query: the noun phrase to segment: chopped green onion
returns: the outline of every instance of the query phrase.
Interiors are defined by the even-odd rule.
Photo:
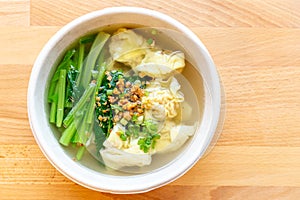
[[[111,104],[111,108],[115,110],[122,111],[123,111],[123,108],[120,106],[116,104]]]
[[[123,132],[120,134],[120,138],[122,141],[126,141],[127,139],[126,133],[125,135]]]
[[[84,44],[80,44],[79,47],[78,59],[77,63],[78,63],[77,69],[79,72],[79,76],[77,78],[76,82],[76,86],[78,87],[80,83],[80,78],[81,78],[80,74],[82,74],[83,68],[83,64],[84,56],[85,46]]]
[[[138,117],[136,122],[134,123],[138,124],[142,124],[144,119],[144,115],[143,117],[142,115]]]
[[[109,89],[107,91],[106,89],[106,94],[109,96],[113,94],[113,90]]]
[[[153,39],[151,38],[150,37],[147,41],[147,42],[150,46],[153,42]]]
[[[138,120],[138,115],[136,114],[135,113],[132,117],[132,121],[135,122]]]
[[[129,125],[128,126],[128,131],[132,134],[134,138],[137,138],[139,136],[140,126],[131,124]]]
[[[157,34],[157,30],[156,29],[152,29],[151,32],[152,35],[156,35]]]

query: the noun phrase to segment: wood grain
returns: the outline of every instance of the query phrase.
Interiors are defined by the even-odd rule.
[[[30,74],[31,70],[31,66],[25,65],[14,65],[0,65],[1,70],[0,77],[0,102],[1,100],[0,109],[0,131],[1,135],[0,140],[0,144],[10,143],[14,143],[33,144],[35,143],[31,133],[28,121],[27,110],[27,87]]]
[[[278,66],[300,66],[300,59],[299,55],[300,49],[300,29],[262,28],[193,28],[192,30],[194,31],[206,46],[211,53],[215,63],[219,66]]]
[[[186,175],[169,185],[186,186],[255,186],[300,187],[300,159],[295,159],[300,153],[300,147],[250,147],[234,147],[216,146],[211,153],[195,165]],[[0,184],[16,184],[20,183],[25,184],[72,184],[72,182],[62,175],[45,159],[36,145],[3,145],[0,148],[0,172],[2,177]]]
[[[300,139],[299,135],[300,125],[300,78],[300,65],[287,67],[283,66],[279,67],[267,66],[247,66],[219,67],[219,71],[222,79],[226,97],[226,118],[224,126],[224,130],[217,145],[228,145],[275,146],[300,146]]]
[[[300,43],[300,0],[265,0],[244,0],[240,1],[228,0],[198,0],[185,1],[173,0],[167,1],[157,0],[147,1],[129,0],[125,2],[118,0],[89,1],[37,0],[0,0],[0,134],[0,199],[202,199],[238,199],[300,199],[300,193]],[[147,193],[132,195],[121,195],[109,194],[92,191],[76,184],[59,173],[46,159],[37,145],[30,130],[27,114],[27,87],[33,63],[44,45],[59,28],[80,15],[110,6],[140,6],[161,11],[177,19],[192,29],[200,38],[211,54],[217,66],[225,90],[226,106],[226,116],[223,131],[214,149],[205,158],[201,160],[186,174],[171,184]]]
[[[54,196],[58,199],[67,198],[81,200],[86,200],[88,196],[91,199],[114,200],[120,200],[124,199],[129,200],[134,200],[138,199],[142,200],[155,199],[153,200],[166,199],[180,199],[193,200],[197,199],[206,200],[223,200],[225,199],[236,200],[245,199],[243,200],[256,199],[259,197],[266,197],[259,199],[268,200],[288,200],[294,197],[298,197],[300,194],[300,190],[293,187],[254,187],[248,186],[242,187],[228,186],[216,187],[210,186],[206,187],[188,186],[166,186],[153,191],[142,194],[124,195],[108,194],[91,191],[75,184],[71,186],[62,184],[63,185],[35,185],[35,197],[39,197],[39,199],[49,199],[49,196]],[[0,184],[0,195],[5,193],[5,199],[9,200],[16,199],[30,200],[34,197],[30,191],[32,186],[25,184],[18,185],[18,192],[16,193],[13,185],[4,185]]]
[[[172,0],[168,1],[159,0],[145,1],[133,0],[124,2],[120,0],[105,0],[99,1],[95,0],[87,1],[82,1],[78,0],[72,1],[57,0],[59,1],[37,0],[31,0],[31,10],[30,14],[31,20],[31,25],[63,25],[68,22],[79,16],[89,12],[113,6],[132,6],[143,7],[164,12],[180,20],[181,22],[190,26],[219,27],[289,27],[291,28],[300,27],[300,15],[298,11],[300,4],[300,2],[296,0],[288,0],[284,1],[278,0],[269,0],[261,2],[260,0],[245,0],[241,1],[227,0],[223,1],[217,0],[205,0],[199,1],[195,0],[191,0],[187,3],[183,1]]]
[[[33,27],[35,26],[27,27],[4,26],[0,28],[0,41],[1,45],[0,50],[0,64],[11,65],[11,64],[32,65],[42,48],[51,37],[58,29],[58,27]]]
[[[0,3],[0,25],[9,25],[28,26],[30,23],[30,1],[28,0],[1,0]]]
[[[300,66],[300,37],[299,39],[300,29],[259,28],[191,28],[199,37],[210,52],[217,66],[275,66],[279,67],[286,66]],[[32,27],[0,27],[0,43],[2,44],[0,47],[0,64],[33,64],[39,52],[53,34],[59,30],[59,27],[30,26]],[[6,47],[10,45],[10,49]]]

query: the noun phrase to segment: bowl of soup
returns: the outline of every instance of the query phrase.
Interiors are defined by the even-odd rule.
[[[146,192],[170,183],[184,174],[201,158],[205,155],[213,144],[216,137],[221,114],[221,91],[218,73],[211,57],[205,47],[194,33],[178,21],[164,14],[148,9],[132,7],[113,7],[89,13],[74,20],[59,30],[48,42],[37,57],[31,73],[28,91],[28,112],[31,128],[36,141],[42,151],[51,164],[66,177],[83,186],[97,191],[122,194]]]

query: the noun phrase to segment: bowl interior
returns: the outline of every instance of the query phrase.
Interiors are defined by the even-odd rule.
[[[31,126],[35,137],[41,149],[52,164],[62,173],[74,181],[85,186],[95,190],[117,193],[128,193],[139,192],[149,190],[169,182],[180,176],[190,168],[205,152],[208,147],[213,136],[219,118],[220,106],[220,93],[219,82],[215,67],[206,49],[196,36],[184,26],[171,18],[159,13],[147,10],[123,9],[108,9],[100,12],[95,12],[77,19],[64,27],[54,35],[44,48],[38,57],[34,66],[30,80],[28,96],[28,109]],[[190,82],[197,95],[197,100],[199,103],[202,115],[202,120],[192,140],[187,143],[187,147],[180,157],[166,167],[156,171],[141,175],[134,175],[107,169],[90,155],[86,154],[80,163],[72,161],[72,155],[74,155],[72,148],[63,148],[58,142],[59,132],[48,122],[49,110],[49,106],[46,100],[47,88],[49,80],[52,76],[55,70],[56,65],[68,47],[78,38],[102,27],[117,26],[115,25],[139,27],[141,26],[152,27],[161,27],[181,32],[183,35],[169,33],[171,37],[178,42],[191,64],[196,67],[189,67],[183,72]],[[123,179],[129,176],[133,177],[130,179]]]

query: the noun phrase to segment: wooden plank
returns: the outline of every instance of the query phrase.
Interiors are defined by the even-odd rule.
[[[258,28],[194,28],[193,30],[198,36],[200,38],[211,54],[217,66],[291,66],[300,66],[300,57],[298,56],[300,51],[300,29],[280,29]]]
[[[29,26],[30,22],[30,1],[28,0],[1,0],[0,3],[0,26],[10,25],[17,26]]]
[[[198,163],[185,175],[173,183],[175,185],[198,185],[205,186],[210,185],[225,186],[229,185],[234,186],[292,186],[299,187],[300,183],[300,174],[299,170],[300,164],[300,159],[295,159],[300,149],[299,147],[232,147],[216,146],[210,154]]]
[[[270,199],[300,199],[300,139],[299,135],[300,125],[300,14],[300,0],[244,0],[240,1],[230,0],[196,0],[184,1],[172,0],[168,1],[158,0],[147,1],[143,0],[131,0],[127,1],[113,0],[68,1],[60,0],[0,0],[0,161],[0,199],[167,199]],[[186,174],[171,184],[147,193],[132,195],[117,195],[92,191],[72,182],[57,171],[44,156],[35,142],[28,123],[26,101],[27,89],[30,72],[35,59],[45,43],[59,28],[77,17],[89,12],[112,6],[138,6],[158,10],[177,19],[192,29],[204,43],[215,61],[225,89],[226,107],[226,117],[223,131],[215,147],[208,156],[202,159]]]
[[[132,6],[143,7],[160,11],[169,15],[190,26],[207,27],[291,27],[300,27],[300,15],[298,11],[300,7],[299,1],[295,0],[289,0],[285,1],[277,0],[269,0],[262,2],[259,0],[245,0],[241,1],[225,0],[205,0],[201,1],[193,0],[187,3],[182,1],[173,0],[169,1],[158,0],[146,1],[134,0],[125,2],[118,0],[105,0],[101,1],[93,0],[87,2],[78,0],[72,1],[67,1],[61,0],[57,1],[37,0],[31,0],[31,25],[63,25],[76,18],[77,17],[92,11],[114,6]]]
[[[226,112],[224,128],[217,145],[227,145],[276,146],[300,146],[300,139],[299,135],[300,123],[300,78],[300,66],[281,67],[261,66],[237,66],[233,67],[220,67],[219,69],[225,92],[226,100]]]
[[[300,147],[238,147],[232,146],[228,147],[222,146],[216,146],[210,154],[201,160],[186,174],[171,184],[175,186],[266,186],[271,186],[282,187],[286,186],[295,187],[300,187],[300,159],[295,159],[300,153]],[[37,145],[0,145],[0,171],[1,175],[0,184],[71,184],[73,183],[57,171],[46,159],[39,150]]]
[[[50,38],[58,29],[57,27],[20,27],[2,26],[0,29],[0,41],[1,45],[0,50],[0,64],[8,64],[8,65],[12,64],[33,65],[35,60],[42,48]]]
[[[53,198],[60,199],[66,199],[64,198],[81,200],[90,199],[101,199],[106,200],[119,199],[136,200],[159,199],[181,199],[192,200],[197,199],[206,200],[217,200],[230,199],[234,200],[247,199],[255,199],[259,196],[261,200],[270,200],[277,199],[275,200],[296,199],[300,194],[300,189],[297,187],[234,187],[230,186],[216,187],[176,186],[172,186],[168,185],[150,192],[141,194],[125,195],[121,195],[102,193],[90,190],[77,185],[34,185],[34,198],[39,199],[49,199]],[[6,194],[1,196],[6,200],[15,199],[22,199],[24,200],[33,198],[32,189],[32,185],[22,184],[18,184],[18,192],[16,193],[15,189],[16,185],[4,185],[0,184],[0,194]]]
[[[30,130],[28,119],[27,110],[27,90],[28,82],[31,70],[31,66],[27,65],[1,65],[0,82],[0,136],[0,144],[7,143],[36,144]]]
[[[300,66],[300,29],[255,28],[193,28],[192,30],[196,33],[206,46],[210,52],[217,66]],[[26,28],[6,27],[0,27],[0,43],[2,44],[0,47],[0,64],[21,64],[32,65],[43,46],[60,27],[30,27]]]

